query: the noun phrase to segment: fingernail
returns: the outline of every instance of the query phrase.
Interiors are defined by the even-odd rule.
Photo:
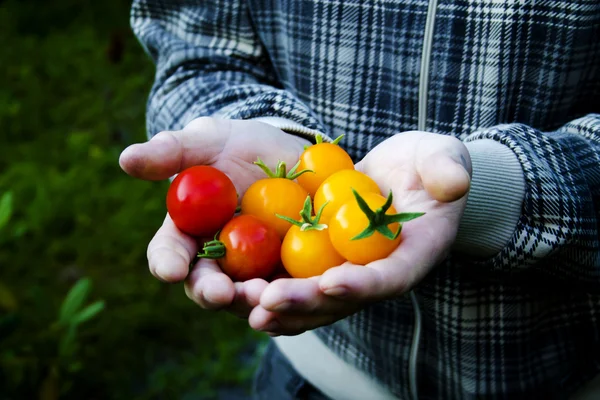
[[[347,295],[348,291],[346,288],[339,286],[335,286],[337,287],[325,288],[327,289],[322,289],[323,293],[329,296],[338,297],[343,297]]]
[[[170,283],[170,280],[165,277],[165,275],[166,275],[164,271],[161,271],[161,268],[156,268],[155,271],[155,275],[157,279],[164,283]]]

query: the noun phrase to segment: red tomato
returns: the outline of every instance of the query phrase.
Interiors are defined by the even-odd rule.
[[[168,190],[166,202],[168,212],[175,225],[183,232],[193,236],[211,237],[232,218],[236,210],[238,198],[235,186],[226,174],[213,167],[207,166],[193,166],[179,173],[171,184]]]
[[[235,281],[244,281],[256,278],[266,279],[272,275],[280,264],[281,241],[279,235],[275,229],[258,218],[250,215],[241,215],[233,218],[226,224],[218,235],[218,239],[206,243],[203,248],[203,252],[198,255],[199,257],[216,259],[223,272]]]

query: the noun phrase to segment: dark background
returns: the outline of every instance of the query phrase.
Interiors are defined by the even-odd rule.
[[[0,399],[183,399],[234,398],[233,393],[243,394],[264,341],[249,329],[246,322],[224,314],[203,311],[186,298],[181,284],[162,284],[149,275],[145,255],[147,243],[164,218],[167,182],[141,182],[126,176],[118,166],[118,155],[127,145],[145,139],[144,110],[155,69],[128,27],[130,2],[121,0],[84,1],[78,0],[27,1],[0,1],[0,204]]]

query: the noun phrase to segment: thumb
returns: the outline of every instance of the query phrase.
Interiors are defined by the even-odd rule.
[[[469,172],[470,168],[470,161],[467,159],[468,155],[448,153],[447,151],[438,151],[419,158],[417,165],[417,171],[420,176],[423,186],[430,196],[441,202],[452,202],[460,199],[468,193],[470,186],[471,177]]]
[[[119,164],[124,171],[133,177],[146,180],[161,180],[168,179],[182,170],[194,165],[204,165],[213,163],[215,158],[222,150],[227,140],[227,134],[230,130],[225,125],[229,123],[228,121],[209,118],[199,118],[189,123],[183,130],[175,131],[164,131],[157,134],[147,142],[134,144],[126,148],[120,155]]]

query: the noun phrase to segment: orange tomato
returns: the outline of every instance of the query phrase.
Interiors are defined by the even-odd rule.
[[[330,268],[341,265],[345,260],[335,249],[330,240],[327,228],[320,230],[313,229],[302,231],[299,226],[293,225],[287,233],[282,243],[281,252],[281,259],[284,266],[288,273],[294,278],[307,278],[320,275]]]
[[[291,225],[291,223],[277,217],[276,214],[283,215],[296,220],[302,207],[308,192],[295,182],[285,178],[266,178],[255,182],[248,189],[244,195],[241,204],[241,214],[252,215],[262,220],[275,228],[282,239],[284,237]]]
[[[314,197],[314,208],[318,210],[326,203],[327,203],[323,210],[321,218],[321,223],[327,223],[340,206],[349,200],[354,198],[352,191],[354,189],[360,193],[375,193],[380,194],[380,189],[373,179],[359,171],[353,169],[351,170],[343,170],[336,172],[330,176],[321,184]]]
[[[291,223],[276,216],[278,214],[285,216],[294,220],[298,219],[299,213],[303,208],[305,200],[308,195],[307,191],[300,186],[297,182],[293,181],[299,174],[295,172],[297,168],[293,168],[290,172],[286,174],[285,167],[285,163],[281,162],[277,165],[277,169],[275,173],[269,170],[260,159],[255,163],[269,176],[255,182],[250,186],[242,197],[241,206],[241,215],[252,215],[262,220],[276,229],[281,238],[284,237],[291,225]]]
[[[400,242],[400,235],[391,240],[376,230],[370,237],[352,240],[356,236],[362,233],[370,224],[369,218],[360,207],[356,199],[352,198],[344,203],[329,220],[329,235],[333,246],[342,257],[355,264],[364,265],[377,260],[385,258],[396,249]],[[371,210],[376,210],[386,204],[386,198],[378,193],[369,192],[360,194]],[[393,233],[397,232],[400,226],[398,222],[386,225]],[[395,207],[390,206],[384,214],[391,215],[396,213]]]
[[[335,172],[342,170],[354,170],[354,164],[348,153],[337,144],[342,136],[336,139],[335,143],[327,143],[323,142],[321,137],[317,135],[317,143],[306,148],[300,157],[299,169],[313,171],[305,173],[297,178],[299,184],[312,196],[314,196],[322,182]]]

